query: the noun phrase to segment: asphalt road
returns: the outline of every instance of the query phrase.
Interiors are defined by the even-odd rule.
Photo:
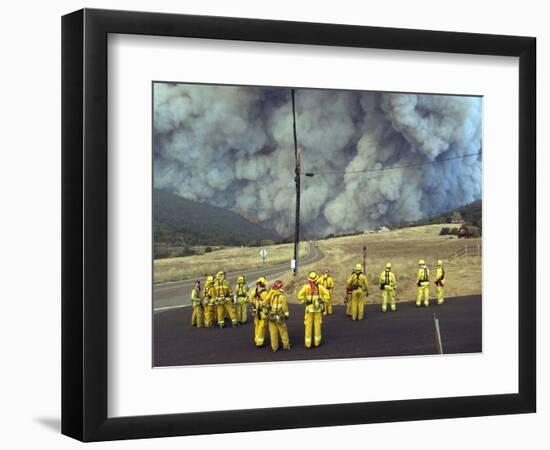
[[[323,324],[323,341],[320,347],[308,350],[303,347],[303,305],[290,304],[289,335],[293,346],[292,350],[272,352],[267,338],[267,347],[257,349],[253,342],[253,325],[251,321],[242,326],[231,328],[228,320],[226,328],[199,329],[190,326],[192,308],[180,308],[162,311],[154,315],[154,363],[155,367],[164,366],[299,360],[436,354],[434,335],[433,314],[437,315],[440,324],[442,343],[444,354],[482,352],[482,306],[481,295],[445,299],[444,305],[437,305],[433,300],[428,308],[423,307],[417,308],[414,302],[399,303],[397,312],[382,313],[379,305],[367,305],[364,321],[351,321],[345,314],[345,305],[334,305],[334,315],[325,317]]]
[[[196,277],[191,279],[154,285],[153,290],[153,305],[155,313],[172,309],[190,306],[190,298],[193,285],[197,278]],[[290,271],[290,262],[286,263],[258,268],[249,269],[237,272],[230,272],[226,274],[226,278],[234,285],[238,275],[244,275],[247,282],[253,284],[258,277],[264,276],[270,281],[283,274]],[[319,248],[309,243],[308,253],[299,262],[303,266],[315,263],[323,259],[324,255]]]

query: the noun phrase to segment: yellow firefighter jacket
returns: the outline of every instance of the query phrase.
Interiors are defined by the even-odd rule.
[[[285,319],[289,319],[289,310],[287,301],[283,291],[271,289],[267,300],[268,306],[268,316],[269,320],[273,320],[277,322],[281,322]]]
[[[395,275],[391,270],[384,270],[380,275],[379,280],[380,288],[381,290],[386,289],[395,289],[396,284],[396,280]]]
[[[263,287],[256,286],[254,289],[250,290],[249,297],[250,302],[252,306],[252,315],[260,319],[267,319],[268,304],[269,298],[269,294],[267,290]]]
[[[348,278],[346,282],[346,290],[352,291],[361,290],[368,294],[368,282],[367,278],[365,274],[361,272],[359,273],[353,272]]]
[[[326,288],[329,292],[330,293],[332,293],[332,289],[334,288],[334,279],[326,274],[325,274],[318,278],[318,284],[319,284]]]
[[[425,286],[429,284],[429,269],[425,268],[419,268],[417,272],[417,284],[420,286]]]
[[[201,304],[202,296],[200,289],[194,287],[192,291],[191,296],[192,305],[193,307],[202,305]]]
[[[211,282],[205,282],[203,292],[203,304],[208,304],[212,305],[214,301],[213,295],[213,291],[212,286],[213,288],[213,283]]]
[[[217,279],[213,281],[212,289],[212,293],[213,297],[219,301],[224,301],[229,298],[232,294],[232,289],[230,284],[228,280],[224,279]]]
[[[323,312],[324,304],[330,300],[330,294],[328,290],[323,286],[318,284],[317,283],[313,289],[309,283],[304,285],[298,293],[297,297],[301,304],[305,304],[305,313],[314,313]]]
[[[237,303],[246,303],[248,300],[248,293],[249,289],[247,285],[244,283],[239,283],[235,285],[235,294],[237,301]]]

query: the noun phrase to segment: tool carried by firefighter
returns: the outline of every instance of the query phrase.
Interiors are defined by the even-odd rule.
[[[261,347],[265,344],[266,324],[268,316],[268,300],[269,294],[266,288],[267,280],[265,277],[259,277],[256,283],[256,287],[250,291],[249,297],[251,305],[251,314],[254,319],[254,340],[256,347]]]
[[[420,307],[422,303],[422,298],[425,307],[429,307],[429,271],[424,260],[420,259],[418,263],[419,268],[418,269],[416,278],[417,282],[417,293],[416,306]]]
[[[282,344],[283,349],[290,350],[291,347],[286,322],[289,318],[289,310],[283,289],[283,284],[281,280],[276,280],[270,290],[267,303],[268,303],[268,323],[272,350],[275,352],[279,349],[279,340]]]
[[[390,307],[391,311],[396,311],[395,290],[396,292],[396,279],[395,274],[391,271],[392,266],[390,262],[386,262],[385,269],[380,275],[379,280],[382,299],[382,304],[381,308],[384,313],[387,311],[388,298],[390,302]]]
[[[358,263],[355,266],[353,271],[346,281],[346,291],[350,296],[351,304],[350,311],[352,320],[362,320],[364,317],[364,307],[366,299],[368,295],[368,281],[366,276],[363,272],[363,268],[362,264]]]
[[[435,276],[435,281],[437,296],[437,304],[444,304],[444,297],[445,275],[445,269],[444,271],[442,260],[437,260],[437,266]]]
[[[305,312],[304,323],[305,327],[304,340],[305,347],[309,349],[312,345],[312,341],[316,347],[320,345],[322,337],[322,319],[325,306],[329,299],[329,292],[321,285],[317,284],[317,274],[313,271],[309,273],[308,282],[298,293],[297,297],[300,302],[305,305]]]

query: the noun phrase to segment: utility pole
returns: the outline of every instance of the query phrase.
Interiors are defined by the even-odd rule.
[[[296,276],[298,269],[299,243],[300,241],[299,233],[300,229],[300,170],[301,172],[300,161],[301,157],[297,142],[296,122],[295,105],[295,93],[294,89],[291,89],[292,110],[293,118],[293,132],[295,156],[295,175],[296,197],[295,225],[294,246],[294,260],[295,262],[293,270],[293,275]]]

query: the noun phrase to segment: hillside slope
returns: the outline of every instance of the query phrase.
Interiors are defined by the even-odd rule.
[[[153,195],[154,225],[154,239],[155,245],[187,246],[202,245],[224,245],[229,246],[254,245],[263,240],[281,241],[281,237],[275,232],[262,227],[229,210],[224,209],[186,199],[166,191],[155,189]]]
[[[482,222],[482,201],[481,199],[450,211],[448,211],[430,218],[419,220],[409,224],[406,226],[416,226],[432,224],[438,224],[451,223],[453,218],[457,213],[465,223],[477,226],[481,228]]]

